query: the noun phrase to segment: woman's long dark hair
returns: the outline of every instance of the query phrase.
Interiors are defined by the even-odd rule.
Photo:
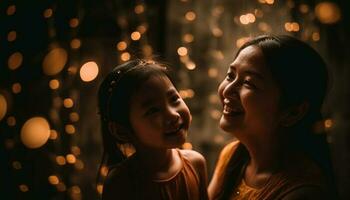
[[[122,133],[111,133],[109,126],[110,122],[114,122],[123,127],[132,130],[129,120],[130,100],[139,87],[152,76],[167,76],[171,81],[171,78],[168,73],[168,69],[162,63],[140,59],[136,59],[115,67],[105,78],[99,87],[98,96],[98,105],[101,122],[101,129],[103,145],[103,154],[97,178],[97,182],[99,182],[100,176],[100,170],[103,165],[110,167],[117,164],[126,159],[125,153],[120,149],[120,145],[128,144],[132,145],[131,141],[126,140],[122,140],[114,135]]]
[[[329,149],[326,140],[326,134],[313,134],[313,126],[322,119],[321,110],[328,88],[329,77],[326,65],[322,58],[315,50],[305,43],[293,37],[284,35],[263,35],[255,38],[247,42],[237,51],[236,56],[245,48],[249,46],[256,46],[262,50],[265,60],[265,64],[271,71],[272,75],[280,89],[281,93],[281,108],[285,107],[299,105],[305,101],[309,103],[309,107],[308,111],[301,121],[290,128],[293,133],[293,140],[290,144],[296,145],[298,149],[304,152],[314,161],[318,164],[329,180],[330,185],[334,185]],[[227,169],[220,199],[229,199],[233,189],[235,188],[240,180],[240,169],[243,168],[249,158],[247,151],[243,145],[240,145],[235,154],[230,160]]]

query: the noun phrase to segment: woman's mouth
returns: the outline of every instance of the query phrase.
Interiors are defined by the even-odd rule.
[[[223,114],[225,115],[234,116],[239,115],[244,113],[243,110],[236,108],[229,107],[228,105],[224,105]]]

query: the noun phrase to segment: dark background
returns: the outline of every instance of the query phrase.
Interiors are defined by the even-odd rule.
[[[0,95],[7,101],[6,112],[1,116],[4,105],[0,105],[0,199],[98,199],[101,191],[102,180],[96,181],[102,150],[96,103],[96,94],[98,86],[103,77],[115,66],[131,58],[154,58],[168,63],[175,74],[177,86],[192,112],[193,119],[188,142],[184,148],[192,148],[202,153],[207,158],[210,177],[219,151],[232,137],[220,130],[217,126],[221,110],[216,94],[217,87],[224,75],[237,47],[248,37],[268,33],[293,35],[307,42],[319,51],[328,64],[332,79],[332,86],[324,107],[325,121],[320,124],[326,130],[332,153],[337,185],[341,199],[350,199],[350,171],[349,144],[350,92],[349,88],[350,68],[349,39],[350,29],[348,0],[323,1],[319,0],[266,0],[135,0],[105,0],[101,1],[85,0],[76,1],[60,0],[50,1],[0,1]],[[28,119],[37,116],[44,117],[58,136],[51,135],[44,145],[34,149],[26,147],[21,140],[21,128]],[[99,72],[96,78],[89,82],[82,81],[79,75],[80,68],[88,61],[93,61],[99,66]],[[42,63],[46,58],[50,59],[53,68],[63,62],[62,68],[54,73],[46,73]],[[249,13],[256,17],[251,23],[245,24],[239,18]],[[135,31],[142,32],[140,40],[132,40],[130,34]],[[60,82],[59,88],[51,89],[48,84],[52,79]],[[64,107],[62,101],[69,97],[74,103],[72,107]],[[186,47],[188,51],[187,55],[181,56],[177,53],[179,47]],[[122,41],[127,43],[127,49],[118,49],[117,44]],[[291,30],[287,23],[297,23],[299,28]],[[50,52],[59,49],[63,50],[55,56],[50,57]],[[76,129],[73,134],[66,130],[68,124]],[[57,161],[59,156],[63,156],[64,164]],[[76,159],[70,162],[67,155],[72,155]],[[74,39],[79,39],[80,45],[73,44]],[[107,171],[103,167],[101,172],[104,176]],[[299,72],[295,72],[296,82]],[[56,177],[58,181],[53,181],[52,177]],[[74,118],[71,113],[79,116]],[[72,24],[74,20],[79,24]],[[16,53],[17,57],[10,57]]]

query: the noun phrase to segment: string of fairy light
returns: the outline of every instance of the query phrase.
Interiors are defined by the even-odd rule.
[[[42,71],[47,80],[47,84],[52,98],[52,106],[47,113],[30,117],[23,124],[17,122],[17,117],[13,111],[15,107],[14,100],[26,87],[22,87],[21,80],[17,80],[10,84],[8,88],[0,88],[0,122],[6,124],[11,131],[19,136],[4,140],[5,149],[13,150],[20,141],[28,149],[46,148],[45,144],[50,143],[53,148],[53,152],[50,156],[54,167],[47,180],[58,192],[67,192],[71,199],[82,199],[82,193],[79,183],[66,177],[61,173],[63,168],[74,168],[68,173],[82,173],[85,163],[80,157],[82,153],[77,141],[81,134],[77,127],[80,117],[78,106],[79,98],[79,90],[74,86],[77,75],[81,84],[93,84],[99,74],[100,68],[93,59],[81,64],[79,51],[84,42],[78,35],[79,26],[84,17],[79,11],[67,21],[70,37],[68,42],[68,48],[56,41],[56,32],[54,24],[55,16],[55,7],[51,6],[42,10],[42,17],[47,23],[47,33],[49,40],[48,50],[42,61]],[[329,1],[323,1],[312,7],[306,3],[297,4],[292,0],[282,3],[272,0],[252,0],[250,4],[241,9],[240,12],[231,13],[225,6],[226,1],[214,1],[209,13],[207,25],[209,31],[210,43],[208,53],[211,59],[204,74],[198,75],[205,79],[210,79],[215,86],[220,82],[226,69],[222,66],[232,57],[232,51],[227,50],[233,47],[226,44],[228,37],[235,48],[239,47],[254,34],[280,32],[278,33],[298,34],[302,40],[315,44],[322,40],[320,29],[314,20],[327,25],[337,23],[341,18],[341,13],[338,5]],[[180,79],[180,95],[185,99],[202,99],[194,89],[192,80],[193,72],[200,72],[198,62],[201,58],[196,57],[194,44],[202,32],[195,31],[202,13],[196,11],[196,3],[191,0],[177,0],[183,9],[179,11],[181,30],[178,46],[172,47],[172,53],[176,54],[181,65],[177,72]],[[134,46],[139,46],[143,57],[152,60],[153,48],[147,36],[149,25],[147,18],[148,7],[145,1],[138,0],[133,8],[132,14],[116,14],[117,24],[122,32],[115,42],[115,52],[119,58],[119,64],[132,59]],[[209,105],[207,110],[210,120],[216,120],[220,117],[221,113],[215,87],[208,92],[207,100]],[[20,50],[15,50],[7,57],[7,68],[15,76],[18,69],[22,67],[26,58]],[[315,125],[315,131],[320,132],[331,129],[334,123],[332,119],[327,119]],[[6,41],[10,44],[15,44],[22,33],[19,33],[14,26],[7,33]],[[281,18],[277,25],[271,20],[280,13],[289,13],[296,10],[300,20],[289,17]],[[11,158],[11,166],[15,172],[20,172],[26,165],[19,158]],[[31,191],[31,185],[23,179],[19,179],[17,183],[19,191],[25,193]],[[7,18],[13,17],[19,12],[15,4],[10,4],[5,10]],[[219,143],[225,142],[220,134],[213,134],[214,142]],[[103,188],[103,178],[96,186],[97,193],[101,195]],[[233,31],[229,30],[223,21],[228,15],[230,19],[229,26],[235,27]],[[105,178],[109,170],[106,166],[102,166],[100,173]],[[182,148],[191,149],[193,145],[188,141]],[[131,16],[136,18],[136,24],[131,24]],[[64,139],[68,144],[62,143]]]

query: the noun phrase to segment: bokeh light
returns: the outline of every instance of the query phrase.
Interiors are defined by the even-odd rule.
[[[56,175],[52,175],[48,177],[48,180],[50,184],[55,185],[59,184],[59,179]]]
[[[76,28],[79,24],[79,20],[76,18],[72,18],[71,20],[70,18],[69,25],[71,28]]]
[[[41,117],[33,117],[26,121],[23,126],[21,130],[21,140],[24,145],[29,148],[38,148],[45,144],[47,141],[50,135],[50,128],[49,124],[45,118]]]
[[[126,52],[123,52],[120,57],[122,61],[126,61],[130,60],[131,56],[130,53]]]
[[[315,14],[318,19],[321,23],[328,24],[333,24],[339,21],[341,17],[341,12],[337,4],[330,2],[325,1],[325,2],[318,3],[315,8]]]
[[[56,79],[52,79],[51,81],[50,79],[49,86],[52,90],[55,90],[59,88],[60,84],[60,82]]]
[[[16,52],[14,53],[9,57],[8,61],[8,65],[9,69],[14,70],[16,69],[22,64],[23,58],[22,54],[20,52]]]
[[[94,80],[97,76],[99,72],[99,68],[96,62],[92,61],[90,61],[83,64],[84,65],[80,68],[80,72],[79,72],[81,80],[85,82],[89,82]]]
[[[72,49],[76,49],[80,48],[81,44],[81,40],[76,38],[74,39],[72,39],[70,45]]]
[[[17,94],[21,92],[22,88],[21,84],[19,83],[14,83],[12,86],[12,92],[15,94]]]
[[[186,13],[185,16],[186,20],[191,21],[195,20],[196,16],[195,12],[191,11],[190,11]]]
[[[75,129],[74,125],[70,124],[66,124],[68,125],[65,125],[65,130],[67,134],[74,134],[76,130]]]
[[[141,37],[141,36],[140,32],[136,31],[135,31],[131,33],[131,39],[135,41],[139,40]]]
[[[127,43],[124,41],[120,41],[119,43],[118,41],[117,48],[119,51],[124,51],[127,47]]]
[[[15,14],[16,10],[16,6],[15,5],[11,5],[7,8],[6,13],[9,17],[10,16]]]
[[[70,98],[65,98],[63,102],[64,107],[67,108],[72,108],[74,104],[74,101]]]
[[[7,102],[5,97],[1,94],[0,95],[0,120],[2,120],[6,114],[7,112]]]
[[[46,55],[43,61],[43,70],[44,74],[49,75],[55,75],[62,71],[67,61],[67,56],[68,58],[67,52],[62,48],[54,48]]]
[[[53,12],[54,11],[50,8],[47,9],[46,8],[43,14],[44,17],[46,18],[50,18],[52,16]]]
[[[16,41],[17,35],[16,31],[10,31],[7,36],[7,40],[10,42],[14,41],[15,39]]]

